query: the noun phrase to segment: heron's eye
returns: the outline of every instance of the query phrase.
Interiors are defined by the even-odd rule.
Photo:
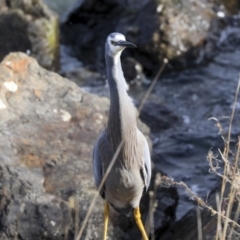
[[[111,42],[111,44],[115,45],[115,43],[112,39]]]

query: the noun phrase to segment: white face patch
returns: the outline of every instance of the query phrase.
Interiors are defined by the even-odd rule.
[[[8,91],[12,92],[16,92],[18,90],[18,86],[15,82],[11,81],[9,82],[4,82],[4,84],[3,84]]]
[[[122,51],[125,47],[121,46],[114,45],[115,42],[122,41],[126,41],[126,40],[125,36],[119,33],[113,33],[108,36],[107,41],[111,55],[113,55],[117,54],[117,53]]]

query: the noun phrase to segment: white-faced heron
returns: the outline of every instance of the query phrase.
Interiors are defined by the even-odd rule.
[[[109,216],[109,204],[118,212],[128,215],[133,211],[136,222],[140,230],[144,240],[148,239],[147,235],[142,224],[139,206],[142,195],[147,189],[149,185],[151,176],[151,159],[148,144],[144,136],[137,127],[137,111],[131,99],[127,93],[128,87],[123,75],[121,64],[120,56],[122,52],[126,47],[135,48],[134,44],[126,41],[124,35],[117,33],[111,33],[106,40],[105,49],[105,57],[107,69],[107,75],[110,92],[110,104],[109,117],[107,126],[102,132],[95,145],[93,153],[93,163],[95,182],[98,187],[120,143],[124,141],[121,150],[108,176],[100,193],[102,197],[106,200],[105,207],[103,240],[107,238],[107,228]]]

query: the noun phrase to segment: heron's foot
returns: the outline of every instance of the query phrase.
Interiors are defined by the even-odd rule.
[[[148,236],[147,236],[146,232],[142,223],[140,210],[139,208],[135,208],[134,211],[134,217],[137,225],[142,235],[143,239],[144,240],[148,240]]]
[[[108,220],[109,222],[109,205],[106,201],[104,209],[104,227],[103,236],[103,240],[106,240],[107,238]]]

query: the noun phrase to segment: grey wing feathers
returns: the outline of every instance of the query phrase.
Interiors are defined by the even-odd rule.
[[[104,136],[104,131],[103,131],[96,142],[94,147],[93,154],[93,167],[95,183],[97,189],[100,184],[103,176],[103,171],[102,160],[99,148],[100,146],[100,142]]]
[[[94,145],[93,156],[93,167],[95,183],[96,187],[98,188],[99,184],[100,185],[102,178],[103,173],[102,172],[102,163],[101,165],[102,161],[101,158],[98,153],[98,144],[96,143],[95,147]]]
[[[152,170],[151,167],[151,158],[149,148],[147,141],[146,141],[144,149],[144,164],[146,171],[146,175],[145,180],[146,188],[147,190],[150,184]]]
[[[149,147],[146,139],[144,135],[140,132],[140,136],[141,136],[143,143],[142,141],[143,146],[142,151],[143,151],[142,156],[143,154],[143,168],[145,168],[141,170],[143,170],[143,178],[145,185],[145,190],[147,190],[150,184],[152,170],[151,167],[151,159]]]
[[[104,161],[108,160],[109,156],[108,156],[111,152],[111,150],[109,146],[109,142],[107,136],[106,129],[104,129],[96,142],[94,147],[93,154],[93,165],[94,175],[96,187],[97,187],[100,185],[102,178],[104,174],[104,167],[103,165]]]

